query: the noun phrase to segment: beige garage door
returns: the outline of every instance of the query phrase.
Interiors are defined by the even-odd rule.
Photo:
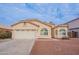
[[[36,31],[14,31],[13,34],[13,38],[16,39],[35,39],[36,37]]]

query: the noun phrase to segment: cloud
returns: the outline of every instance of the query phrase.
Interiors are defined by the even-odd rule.
[[[34,3],[36,4],[30,3],[25,3],[27,4],[21,3],[16,3],[18,4],[14,3],[16,4],[12,3],[8,4],[9,3],[3,4],[1,2],[0,7],[0,22],[1,22],[8,25],[16,21],[18,21],[22,19],[33,18],[43,19],[41,20],[44,21],[51,21],[57,24],[63,23],[67,21],[66,20],[68,21],[77,17],[79,17],[79,4],[66,4],[68,3],[64,4],[59,4],[59,3],[57,4],[53,3],[55,4],[50,3],[52,4],[48,3],[44,4],[46,3],[41,4],[39,3],[40,4],[36,3],[38,4]]]

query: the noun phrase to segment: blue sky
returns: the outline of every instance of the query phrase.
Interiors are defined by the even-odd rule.
[[[59,24],[64,23],[79,17],[79,4],[75,3],[76,4],[71,3],[69,4],[65,3],[67,4],[62,3],[64,4],[52,3],[42,3],[44,4],[38,3],[34,3],[36,4],[30,3],[16,3],[18,4],[12,3],[8,3],[2,4],[1,2],[0,7],[0,23],[6,25],[10,25],[18,21],[30,18],[36,18],[41,20],[42,21],[48,22],[51,21],[56,24]]]

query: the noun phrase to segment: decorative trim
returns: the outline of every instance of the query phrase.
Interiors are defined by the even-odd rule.
[[[14,29],[17,31],[38,31],[35,29]]]

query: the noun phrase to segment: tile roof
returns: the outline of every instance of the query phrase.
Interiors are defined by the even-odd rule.
[[[74,19],[63,24],[67,24],[72,22],[76,20],[79,20],[79,18],[75,18],[77,19]]]
[[[31,19],[28,19],[22,20],[10,26],[13,26],[19,23],[26,22],[36,21],[44,24],[45,25],[50,26],[48,27],[52,27],[52,25],[56,25],[52,23],[52,24],[41,21],[37,19],[33,19],[35,18]]]

